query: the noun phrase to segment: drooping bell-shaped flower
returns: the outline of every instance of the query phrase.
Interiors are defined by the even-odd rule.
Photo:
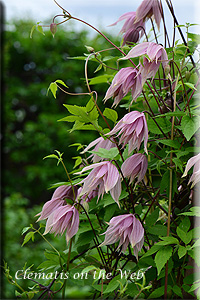
[[[162,10],[159,0],[143,0],[139,7],[137,8],[136,13],[135,22],[138,22],[142,20],[145,21],[145,19],[148,19],[152,17],[154,18],[157,25],[158,29],[160,28],[160,23],[162,16]]]
[[[128,59],[144,55],[146,55],[149,57],[144,56],[143,58],[143,62],[144,63],[140,64],[140,69],[139,73],[141,74],[142,80],[142,87],[147,78],[154,78],[154,77],[158,70],[161,62],[163,66],[163,68],[167,68],[165,67],[168,66],[168,57],[166,51],[163,46],[153,42],[144,42],[140,44],[139,44],[132,48],[126,56],[120,59]]]
[[[105,240],[100,246],[113,244],[119,241],[118,250],[122,245],[122,252],[125,252],[127,248],[129,243],[130,243],[134,251],[134,255],[138,258],[138,253],[141,249],[143,245],[144,241],[144,230],[142,225],[139,220],[135,218],[136,217],[132,214],[124,214],[126,215],[122,215],[114,217],[110,220],[108,229],[106,230],[105,235]]]
[[[192,177],[191,175],[189,182],[188,183],[188,184],[192,182],[192,186],[190,187],[192,187],[199,182],[200,182],[200,153],[190,158],[187,163],[186,166],[184,173],[182,177],[185,177],[190,169],[194,166],[193,171]]]
[[[121,184],[120,175],[118,170],[116,166],[114,165],[109,161],[102,161],[104,162],[95,163],[95,164],[84,167],[80,173],[93,169],[88,176],[79,183],[79,184],[83,183],[83,188],[79,196],[86,194],[88,194],[98,188],[98,201],[101,195],[103,196],[105,192],[108,193],[109,191],[112,197],[119,206],[119,202],[118,200],[121,193]]]
[[[55,190],[51,199],[52,200],[47,201],[44,205],[41,212],[35,216],[40,216],[38,220],[37,221],[43,220],[48,218],[58,207],[62,206],[67,203],[66,202],[65,199],[70,199],[75,201],[77,194],[78,187],[76,186],[73,187],[65,185],[62,185]],[[74,198],[75,195],[75,200]]]
[[[48,232],[57,234],[61,234],[62,235],[66,230],[66,238],[67,244],[71,238],[77,233],[79,226],[79,214],[77,209],[73,206],[67,204],[59,207],[53,211],[53,213],[48,217],[44,234],[47,234]]]
[[[144,139],[144,148],[147,153],[148,130],[147,124],[145,116],[143,112],[142,113],[137,111],[132,111],[124,116],[116,125],[107,135],[111,136],[116,134],[117,133],[119,134],[116,136],[120,136],[119,143],[123,145],[124,148],[126,144],[129,144],[129,154],[135,149],[139,150],[141,144]]]
[[[114,140],[110,139],[111,140],[102,138],[104,137],[100,137],[90,143],[82,152],[83,153],[87,152],[87,151],[93,147],[94,147],[93,151],[98,151],[100,147],[108,150],[116,146],[114,142]],[[96,154],[92,154],[90,157],[94,163],[102,160],[104,159]]]
[[[119,19],[114,23],[109,26],[113,26],[115,25],[119,22],[125,20],[124,24],[120,32],[120,33],[124,33],[122,46],[124,46],[126,44],[135,43],[143,36],[145,28],[145,24],[142,19],[138,22],[135,22],[136,12],[128,12],[119,17]]]
[[[133,100],[137,100],[135,99],[141,94],[142,90],[142,78],[137,69],[130,67],[126,67],[128,68],[123,68],[119,70],[117,74],[115,76],[110,86],[107,91],[105,96],[104,101],[107,101],[111,97],[115,99],[113,105],[113,106],[117,106],[123,97],[125,97],[130,90],[132,95]]]
[[[97,196],[98,196],[98,189],[93,190],[87,194],[83,194],[83,196],[81,193],[83,188],[81,186],[78,190],[77,196],[77,200],[80,200],[81,198],[81,203],[85,202],[83,201],[88,202],[92,201],[91,200]]]
[[[124,176],[130,178],[130,183],[132,183],[136,177],[138,178],[136,184],[141,181],[144,177],[147,170],[148,165],[148,161],[146,156],[145,155],[141,153],[137,153],[126,159],[123,163],[121,167],[122,172]]]

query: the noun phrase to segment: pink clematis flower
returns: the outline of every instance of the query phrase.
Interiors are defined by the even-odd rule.
[[[140,56],[145,54],[149,57],[144,57],[143,60],[143,64],[140,64],[140,69],[139,73],[141,74],[142,78],[142,87],[147,78],[154,78],[159,68],[161,62],[164,68],[169,65],[168,64],[168,57],[166,51],[163,46],[160,45],[153,42],[145,42],[140,44],[139,44],[132,48],[129,52],[125,57],[120,59],[128,59]]]
[[[192,176],[191,176],[189,181],[188,184],[192,182],[192,184],[191,188],[196,184],[199,182],[200,182],[200,153],[196,155],[189,159],[186,165],[186,167],[184,173],[182,177],[185,177],[187,174],[190,168],[191,169],[194,165],[193,172]]]
[[[126,20],[120,32],[120,33],[124,33],[122,46],[124,46],[126,44],[135,43],[143,36],[145,28],[145,24],[142,19],[138,22],[135,22],[136,14],[136,12],[128,12],[119,17],[119,19],[114,23],[109,26],[113,26],[115,25],[119,22],[123,20]]]
[[[121,193],[121,184],[120,175],[116,166],[115,166],[109,161],[105,161],[103,162],[95,163],[95,164],[84,167],[80,173],[93,169],[87,177],[80,182],[80,184],[83,183],[83,188],[79,196],[81,196],[85,194],[88,194],[98,188],[98,201],[100,197],[100,196],[110,191],[110,193],[112,197],[119,206],[119,202],[118,200]]]
[[[91,201],[91,200],[97,196],[98,196],[98,189],[93,190],[89,193],[88,194],[84,194],[82,195],[81,193],[83,188],[81,187],[78,189],[77,200],[80,199],[81,199],[81,205],[83,202],[87,202],[87,203]],[[81,195],[80,197],[78,196]]]
[[[68,205],[61,206],[54,210],[52,214],[48,217],[44,234],[47,234],[48,232],[57,234],[61,234],[62,235],[66,230],[66,238],[67,244],[71,238],[77,233],[79,226],[79,214],[77,209],[73,206],[66,204]]]
[[[158,0],[143,0],[142,2],[136,11],[136,15],[135,22],[138,22],[142,20],[144,21],[147,17],[147,19],[152,17],[154,18],[157,25],[158,29],[160,28],[160,23],[162,16],[162,9],[160,4]]]
[[[132,111],[124,116],[117,124],[107,135],[111,136],[119,132],[117,136],[121,135],[119,142],[119,144],[123,144],[123,148],[127,144],[129,144],[129,154],[135,149],[139,150],[141,144],[144,139],[144,147],[146,154],[147,152],[148,130],[146,119],[144,113],[143,113],[136,111]]]
[[[82,152],[82,154],[86,152],[91,148],[94,147],[93,151],[98,151],[100,147],[108,150],[116,146],[113,140],[104,139],[103,137],[100,137],[90,143]],[[97,154],[93,154],[89,157],[92,157],[92,161],[95,163],[96,162],[98,162],[104,159],[104,158],[99,157]]]
[[[129,243],[130,243],[134,251],[134,255],[138,258],[138,253],[141,249],[143,245],[144,241],[144,230],[142,225],[139,220],[135,218],[136,217],[132,214],[124,214],[126,215],[122,215],[115,217],[112,218],[109,223],[109,226],[105,233],[105,240],[100,246],[113,244],[119,241],[118,250],[122,245],[122,252],[125,252],[127,248]]]
[[[51,199],[52,200],[47,201],[44,205],[41,212],[35,216],[40,216],[38,220],[37,221],[43,220],[48,218],[58,207],[62,206],[67,203],[66,202],[65,200],[66,198],[68,199],[75,200],[74,198],[73,191],[71,186],[62,185],[55,190]],[[76,199],[78,187],[76,186],[74,186],[75,197]]]
[[[138,71],[135,68],[129,67],[126,68],[123,68],[119,70],[119,71],[115,76],[110,87],[108,89],[105,96],[104,101],[108,101],[107,100],[112,97],[115,98],[113,105],[114,106],[116,107],[123,97],[125,97],[130,90],[132,95],[133,100],[131,101],[135,100],[141,94],[142,90],[142,80],[141,76]]]
[[[141,181],[144,177],[147,170],[148,165],[148,161],[146,156],[144,154],[138,153],[137,153],[126,159],[123,163],[121,169],[124,176],[130,178],[130,183],[132,183],[137,176],[138,178],[136,184]]]

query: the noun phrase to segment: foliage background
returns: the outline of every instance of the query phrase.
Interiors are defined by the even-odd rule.
[[[56,149],[64,153],[64,160],[69,170],[73,169],[74,162],[71,158],[77,156],[76,147],[67,147],[76,142],[87,144],[98,135],[92,131],[76,131],[71,134],[67,133],[72,124],[57,121],[65,116],[66,110],[62,103],[73,104],[74,98],[59,92],[58,97],[54,99],[51,93],[47,96],[47,89],[50,83],[61,78],[68,86],[71,92],[85,92],[84,84],[79,77],[84,78],[84,61],[79,61],[67,59],[71,56],[83,55],[87,51],[84,45],[95,45],[95,50],[101,49],[104,43],[103,38],[95,37],[88,37],[87,31],[75,32],[69,29],[66,31],[60,27],[54,40],[50,32],[45,32],[45,37],[36,31],[30,40],[30,31],[34,22],[25,22],[18,20],[7,26],[13,30],[6,30],[4,38],[4,63],[3,67],[4,81],[4,92],[2,104],[3,109],[2,118],[4,139],[2,152],[3,178],[3,233],[3,259],[8,263],[12,275],[24,266],[25,260],[29,266],[34,260],[35,267],[42,262],[41,254],[46,246],[40,238],[33,244],[21,247],[24,238],[21,234],[22,228],[36,221],[35,215],[40,211],[43,204],[50,199],[53,191],[49,189],[51,184],[67,180],[61,166],[57,167],[54,160],[42,160],[45,156],[53,153]],[[14,298],[14,288],[3,279],[4,283],[3,290],[3,298]],[[55,247],[65,250],[66,244],[64,237],[54,240]],[[80,96],[75,98],[78,105],[84,105],[86,99]],[[96,68],[96,64],[89,63],[92,74]],[[103,96],[105,91],[97,87],[98,93]],[[78,292],[73,289],[73,293]]]

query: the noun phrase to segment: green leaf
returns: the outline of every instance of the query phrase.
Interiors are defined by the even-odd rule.
[[[167,262],[172,255],[172,249],[173,251],[172,247],[168,246],[164,247],[163,247],[156,253],[155,260],[156,267],[157,267],[158,274],[159,276],[160,272]]]
[[[160,236],[166,236],[167,232],[167,227],[163,225],[155,224],[155,225],[149,228],[147,228],[148,232],[151,234],[157,235]]]
[[[174,148],[179,149],[181,145],[177,142],[179,141],[169,140],[171,139],[167,140],[158,140],[157,143],[162,143],[163,144]]]
[[[67,89],[68,87],[63,81],[58,79],[58,80],[55,81],[55,83],[58,83],[66,87]]]
[[[197,117],[192,117],[192,118],[186,115],[186,116],[183,117],[181,123],[181,129],[188,142],[191,138],[196,132],[200,127],[200,118],[196,116]]]
[[[188,232],[183,231],[178,225],[177,231],[176,229],[177,234],[183,242],[187,245],[192,239],[192,231]]]
[[[163,294],[164,296],[164,291],[165,287],[163,286],[160,287],[156,289],[149,295],[147,299],[151,299],[160,298]],[[168,285],[167,288],[167,289],[168,294],[171,290],[171,286]]]
[[[189,33],[188,32],[188,37],[193,41],[198,44],[200,44],[200,35],[199,34]]]
[[[33,34],[33,33],[37,26],[38,25],[34,25],[31,29],[30,36],[31,39]]]
[[[103,111],[103,115],[115,123],[117,121],[118,117],[118,115],[116,111],[112,109],[109,108],[105,108],[104,113]]]
[[[182,291],[181,293],[181,288],[179,286],[175,285],[172,287],[173,292],[181,298],[183,298]]]
[[[102,75],[89,79],[89,84],[91,85],[103,83],[107,83],[111,79],[113,78],[113,75],[104,74],[106,75]]]
[[[179,245],[178,252],[179,259],[180,259],[184,256],[186,255],[187,251],[187,249],[183,246]]]
[[[193,90],[193,89],[196,90],[197,90],[195,86],[193,85],[195,84],[190,83],[186,82],[188,83],[184,83],[185,85],[189,87],[189,88]]]
[[[96,270],[97,268],[93,265],[92,265],[85,267],[82,271],[82,273],[87,273],[92,270]]]
[[[148,256],[150,256],[154,254],[156,252],[161,248],[161,245],[157,245],[157,243],[151,247],[141,258],[142,259]]]
[[[186,232],[190,229],[191,223],[189,217],[184,217],[180,224],[179,223],[179,228]]]
[[[157,119],[156,121],[163,131],[165,133],[169,132],[171,129],[171,123],[167,118],[163,118],[161,119]],[[147,120],[147,122],[148,128],[151,133],[158,134],[162,134],[162,133],[156,124],[153,119],[151,119]]]
[[[43,29],[41,25],[37,25],[37,30],[43,35],[45,35],[43,31]]]
[[[24,238],[24,239],[23,243],[21,247],[23,247],[31,238],[33,242],[34,240],[34,236],[35,232],[31,231],[32,232],[28,232]]]
[[[73,157],[71,158],[76,159],[75,163],[73,168],[75,168],[81,164],[82,162],[82,157],[78,156],[77,157]]]
[[[56,93],[58,88],[56,83],[55,82],[51,82],[53,83],[50,83],[49,88],[47,90],[47,96],[50,89],[50,91],[51,91],[55,99],[56,99]]]
[[[25,234],[31,227],[24,227],[22,230],[22,231],[21,235]]]
[[[189,212],[180,213],[179,215],[193,216],[200,217],[200,207],[198,206],[194,206],[192,207],[191,207]]]
[[[107,286],[107,287],[104,293],[110,293],[117,290],[118,287],[120,283],[120,279],[118,275],[116,279],[116,277],[111,280]]]
[[[98,155],[99,156],[103,158],[111,159],[115,159],[115,158],[119,153],[118,149],[116,147],[109,149],[99,148],[98,151],[88,151],[89,153],[93,153]]]
[[[160,241],[157,243],[155,244],[159,246],[163,245],[161,246],[172,244],[179,244],[179,243],[178,239],[175,238],[171,236],[167,236],[163,237],[159,236],[161,237],[159,238],[163,240],[161,241]]]

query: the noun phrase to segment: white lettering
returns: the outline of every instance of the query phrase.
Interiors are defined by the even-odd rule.
[[[23,274],[23,270],[18,270],[15,274],[15,279],[23,279],[19,277],[18,276],[18,272],[22,272]],[[20,275],[22,275],[21,273]]]

